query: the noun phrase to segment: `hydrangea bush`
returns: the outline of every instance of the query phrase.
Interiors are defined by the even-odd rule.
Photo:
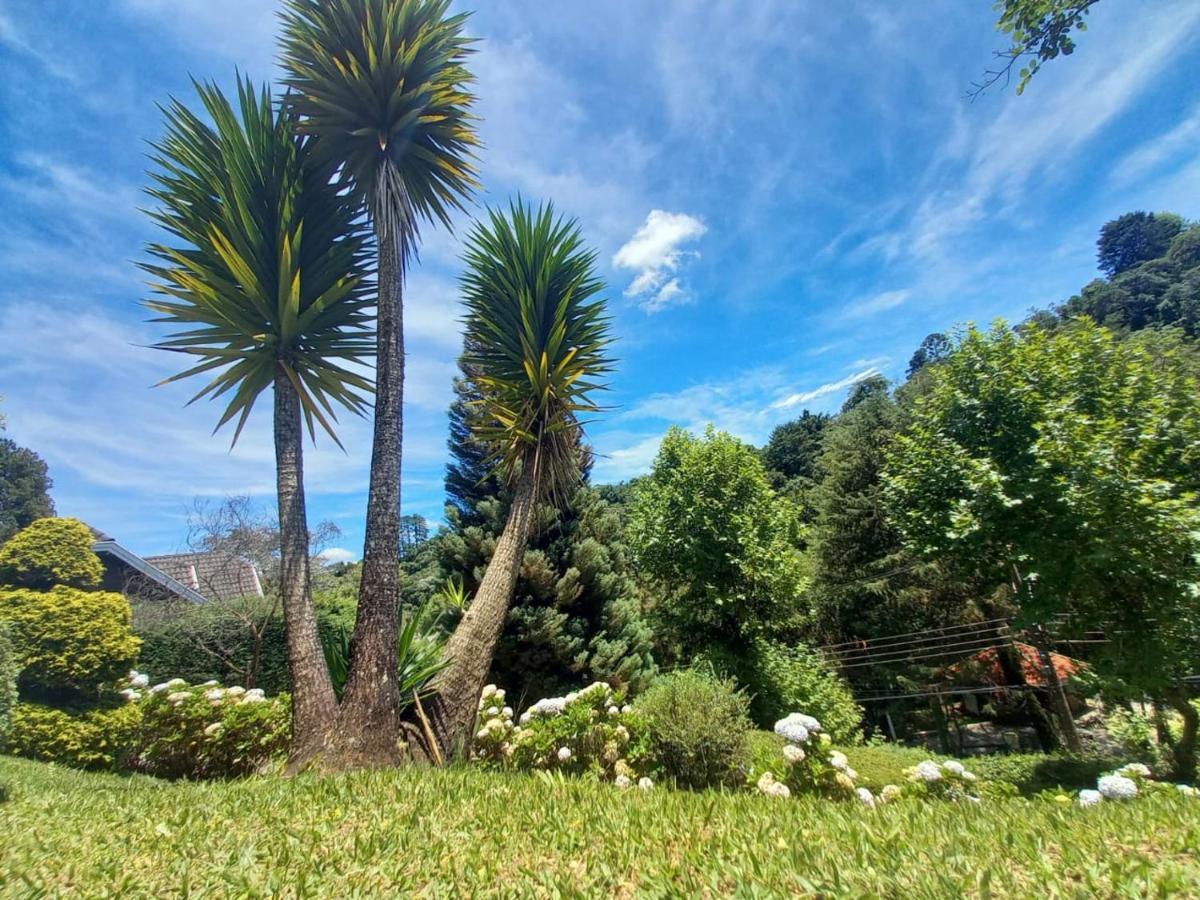
[[[178,678],[150,686],[145,675],[131,672],[121,693],[129,703],[141,708],[142,724],[132,765],[143,772],[169,778],[228,778],[252,774],[286,751],[290,735],[290,698],[285,693],[268,699],[261,690],[238,686],[224,687],[213,681],[193,686]]]
[[[819,720],[807,714],[794,712],[775,723],[774,732],[785,740],[777,767],[750,773],[758,792],[769,796],[785,798],[794,794],[813,794],[839,800],[855,797],[868,806],[874,806],[877,798],[867,789],[856,784],[857,774],[844,754],[832,748],[832,741]]]
[[[1186,797],[1200,797],[1200,792],[1196,787],[1184,784],[1172,785],[1152,780],[1150,767],[1142,763],[1129,763],[1098,778],[1096,788],[1081,790],[1075,799],[1080,807],[1090,807],[1106,802],[1126,802],[1148,794],[1174,792]],[[1054,798],[1061,801],[1069,801],[1069,796],[1060,795]]]
[[[940,763],[934,760],[926,760],[904,771],[911,785],[910,793],[917,796],[958,801],[965,800],[979,802],[979,780],[975,774],[969,771],[958,760],[950,760]]]
[[[636,715],[630,707],[623,704],[623,695],[604,682],[597,682],[563,697],[545,698],[529,708],[515,722],[512,708],[505,704],[505,692],[494,685],[486,685],[480,698],[478,723],[472,746],[472,757],[487,765],[528,770],[559,771],[569,774],[590,776],[626,787],[640,781],[644,753],[633,745],[633,734],[637,730]]]

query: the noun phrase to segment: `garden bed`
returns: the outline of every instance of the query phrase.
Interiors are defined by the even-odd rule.
[[[189,890],[192,896],[401,894],[422,890],[430,894],[723,895],[731,893],[942,896],[1127,895],[1200,894],[1200,809],[1195,800],[1166,794],[1088,809],[1047,799],[997,798],[984,804],[903,802],[874,809],[804,797],[783,801],[752,794],[625,790],[587,781],[463,768],[447,770],[409,769],[287,780],[270,776],[226,783],[169,783],[144,777],[85,773],[3,756],[0,775],[10,798],[0,805],[0,829],[6,844],[0,863],[0,894],[163,897]]]

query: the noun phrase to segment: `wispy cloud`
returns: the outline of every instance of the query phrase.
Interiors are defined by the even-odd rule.
[[[843,312],[843,317],[849,319],[860,319],[870,317],[882,312],[895,308],[905,303],[912,296],[912,291],[908,289],[902,289],[883,292],[859,299],[847,306]]]
[[[838,393],[868,378],[881,374],[880,370],[872,366],[838,381],[826,383],[808,391],[792,394],[777,401],[770,406],[770,410],[782,410],[793,409],[821,398]]]
[[[680,302],[685,293],[675,275],[686,255],[699,255],[684,248],[705,234],[708,229],[701,219],[691,215],[653,209],[635,233],[613,256],[612,263],[617,268],[633,271],[636,275],[625,290],[627,296],[640,297],[642,307],[648,312],[657,312],[671,304]]]
[[[1168,131],[1143,143],[1121,160],[1113,171],[1113,179],[1119,183],[1132,182],[1153,172],[1165,163],[1186,154],[1193,159],[1200,158],[1200,152],[1197,148],[1200,143],[1200,105],[1196,105],[1185,119]]]

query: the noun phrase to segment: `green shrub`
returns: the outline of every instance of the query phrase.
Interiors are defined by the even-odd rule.
[[[751,728],[748,699],[733,680],[696,670],[682,670],[659,677],[637,701],[636,710],[644,727],[645,752],[661,775],[684,787],[695,789],[736,784],[743,780],[748,751],[747,739]]]
[[[47,591],[20,588],[0,589],[0,620],[9,623],[21,670],[19,681],[23,691],[34,693],[91,690],[101,683],[115,680],[125,675],[137,659],[140,641],[131,631],[131,615],[128,601],[121,594],[57,586]]]
[[[66,765],[77,768],[114,770],[123,766],[133,750],[141,716],[140,709],[134,704],[75,712],[29,703],[18,703],[14,708],[9,730],[0,742],[5,752],[34,759]]]
[[[286,694],[267,699],[259,689],[247,690],[239,686],[225,688],[216,684],[186,685],[175,679],[143,693],[136,693],[131,704],[140,710],[141,719],[132,766],[140,771],[167,778],[231,778],[256,773],[272,760],[286,752],[290,737],[290,698]]]
[[[1046,790],[1064,789],[1071,790],[1093,787],[1099,776],[1115,769],[1116,763],[1112,758],[1094,755],[1048,754],[1008,754],[982,757],[972,760],[970,765],[979,777],[989,781],[1013,784],[1022,794],[1031,795]]]
[[[825,732],[837,744],[852,744],[861,740],[862,711],[844,680],[831,670],[819,654],[803,646],[792,647],[776,642],[758,640],[743,677],[751,698],[750,716],[760,727],[772,727],[774,722],[794,712],[801,712],[820,720]]]
[[[36,521],[15,535],[0,547],[0,584],[47,590],[57,584],[80,588],[96,587],[103,575],[103,567],[99,558],[91,549],[94,538],[89,528],[79,520],[71,518],[44,518]]]
[[[5,622],[0,622],[0,739],[5,733],[10,721],[12,709],[17,699],[16,680],[19,670],[15,655],[15,649],[12,644],[9,627]]]

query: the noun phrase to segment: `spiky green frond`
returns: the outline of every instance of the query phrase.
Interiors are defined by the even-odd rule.
[[[448,226],[450,214],[476,186],[474,150],[478,143],[470,110],[475,98],[468,89],[474,79],[464,65],[472,41],[462,34],[466,14],[448,16],[449,0],[287,0],[283,9],[282,64],[305,132],[320,137],[327,157],[342,164],[341,174],[369,210],[380,235],[397,229],[406,257],[415,242],[420,221],[439,220]]]
[[[366,408],[372,381],[354,364],[374,355],[370,286],[365,277],[369,238],[353,199],[338,194],[331,185],[333,170],[314,156],[315,138],[296,135],[294,110],[274,107],[269,89],[258,90],[238,78],[238,113],[217,86],[195,84],[210,124],[176,99],[165,108],[167,135],[153,146],[153,186],[146,191],[159,205],[148,213],[175,240],[147,246],[153,261],[140,266],[152,276],[153,297],[144,304],[160,316],[153,320],[180,328],[154,347],[194,356],[195,363],[166,382],[204,374],[212,377],[191,400],[230,396],[217,428],[236,418],[235,443],[257,399],[282,369],[296,388],[311,436],[317,423],[334,438],[335,403],[360,415]]]
[[[518,200],[510,206],[508,216],[491,209],[488,223],[476,223],[468,237],[461,286],[466,307],[463,367],[482,395],[472,416],[475,437],[493,447],[500,471],[510,479],[522,466],[537,465],[544,488],[553,493],[566,487],[577,471],[579,415],[598,410],[592,395],[605,387],[604,376],[611,371],[609,323],[600,293],[605,286],[595,273],[595,253],[585,249],[577,223],[557,218],[549,202],[536,211]]]

